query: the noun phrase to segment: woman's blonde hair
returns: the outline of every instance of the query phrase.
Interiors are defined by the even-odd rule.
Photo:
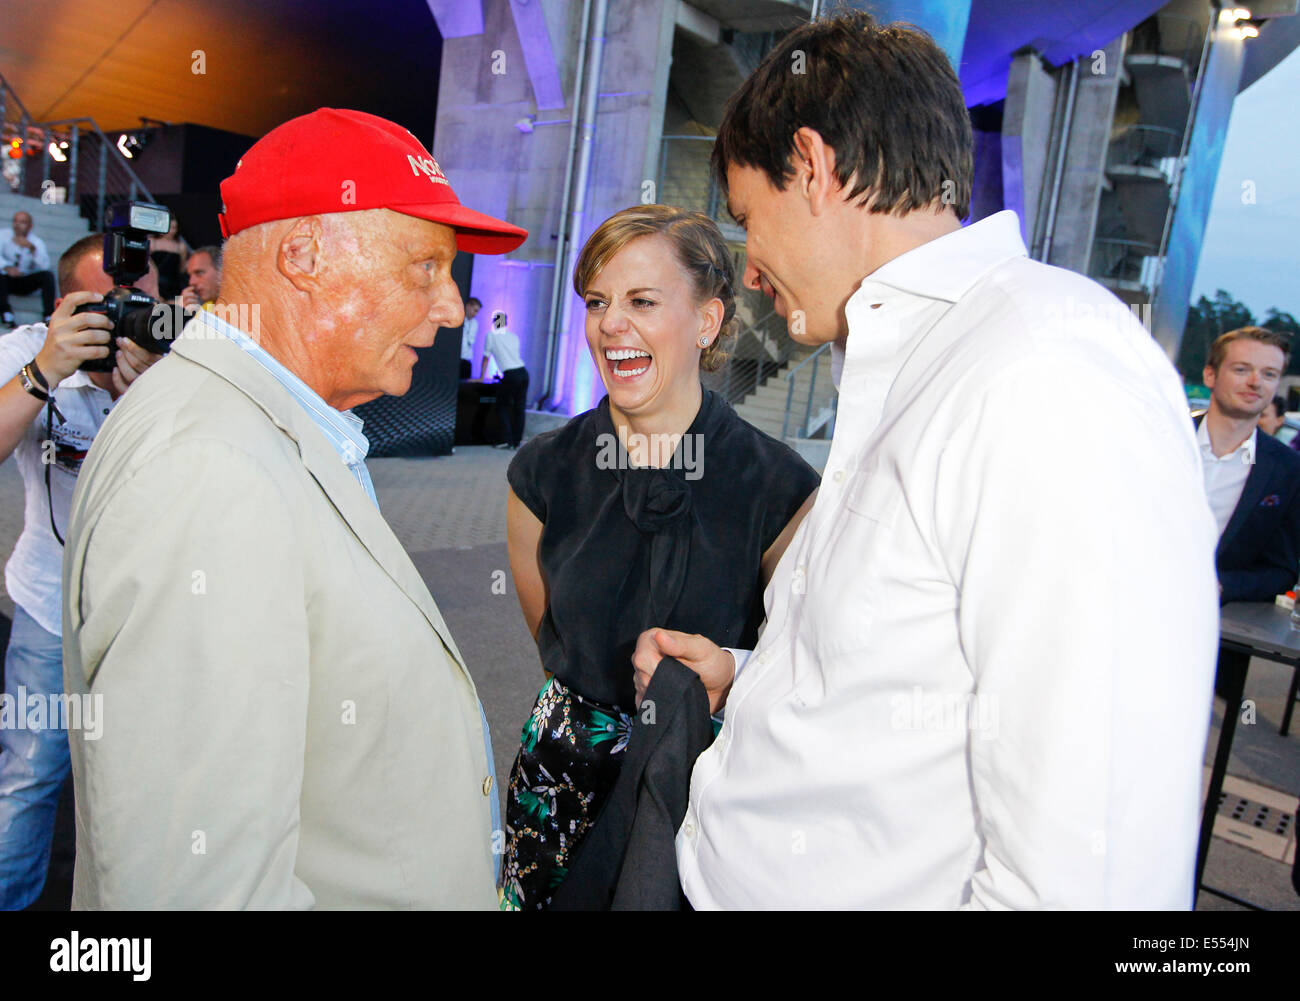
[[[729,250],[716,224],[706,215],[666,205],[651,204],[636,206],[620,211],[601,224],[592,234],[581,251],[574,272],[573,285],[578,296],[584,296],[591,282],[610,259],[635,238],[657,234],[665,236],[673,248],[677,262],[690,278],[699,303],[716,298],[721,301],[725,311],[718,333],[701,355],[701,368],[709,372],[717,371],[727,359],[727,344],[735,335],[737,325],[735,314],[734,268]]]

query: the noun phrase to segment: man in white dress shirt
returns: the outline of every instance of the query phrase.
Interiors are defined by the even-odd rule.
[[[474,358],[474,349],[477,338],[478,325],[476,317],[482,306],[481,300],[472,296],[465,301],[465,318],[462,329],[459,377],[463,381],[472,378],[472,365]]]
[[[1121,303],[1082,276],[1028,260],[1015,214],[1004,211],[962,229],[972,185],[971,137],[960,85],[942,52],[923,32],[852,13],[800,27],[775,48],[730,102],[713,157],[734,217],[747,229],[746,285],[767,292],[801,344],[831,343],[840,398],[836,431],[818,498],[765,591],[767,624],[753,653],[722,651],[702,637],[649,630],[634,657],[641,692],[663,653],[695,667],[725,721],[716,742],[697,761],[676,849],[683,888],[695,908],[1189,908],[1192,898],[1201,780],[1217,644],[1213,521],[1204,497],[1196,445],[1179,382],[1167,358]],[[1087,397],[1090,407],[1059,412],[1061,395]],[[788,72],[796,50],[805,55],[806,74]],[[1047,408],[1061,416],[1049,425],[1034,417]]]
[[[489,357],[493,360],[501,372],[501,378],[497,389],[496,408],[506,440],[494,447],[513,450],[519,448],[525,428],[525,410],[529,376],[522,357],[519,339],[507,326],[508,318],[504,311],[496,310],[492,315],[492,325],[487,331],[480,373],[486,377]]]

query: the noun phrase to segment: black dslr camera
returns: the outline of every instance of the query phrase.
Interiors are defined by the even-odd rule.
[[[126,337],[151,353],[163,354],[169,351],[181,318],[173,316],[173,308],[156,300],[134,287],[133,283],[149,272],[149,235],[166,235],[170,224],[170,212],[166,207],[145,202],[127,201],[114,206],[111,223],[104,237],[103,270],[114,279],[115,286],[100,302],[82,304],[73,313],[97,312],[106,315],[113,325],[106,358],[83,361],[80,367],[84,371],[109,372],[115,368],[116,336]]]

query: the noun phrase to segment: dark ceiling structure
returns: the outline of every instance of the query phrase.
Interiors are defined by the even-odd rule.
[[[428,143],[434,128],[442,40],[426,0],[115,0],[0,0],[0,69],[35,119],[47,121],[87,115],[107,132],[138,127],[142,117],[173,123],[191,122],[257,138],[288,118],[325,106],[356,108],[396,120]]]

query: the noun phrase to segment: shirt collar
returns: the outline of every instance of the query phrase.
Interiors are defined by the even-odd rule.
[[[352,466],[364,461],[368,453],[369,443],[363,432],[364,422],[351,411],[339,411],[329,405],[308,385],[242,330],[228,323],[213,311],[200,311],[192,322],[204,324],[231,340],[261,364],[279,382],[286,388],[327,436],[347,465]]]
[[[1016,213],[1008,209],[926,243],[892,259],[865,278],[844,308],[850,333],[845,344],[833,347],[832,374],[841,393],[858,385],[863,376],[874,370],[877,377],[886,377],[888,372],[878,367],[897,360],[901,349],[920,332],[917,326],[904,320],[898,323],[893,307],[901,298],[953,304],[966,294],[979,280],[1005,261],[1027,255]]]
[[[1020,231],[1019,219],[1014,211],[1005,210],[919,246],[889,261],[864,279],[861,287],[883,286],[919,296],[955,303],[986,274],[1009,259],[1026,256],[1027,252]]]
[[[1208,432],[1208,414],[1200,420],[1196,435],[1203,457],[1218,461],[1231,460],[1244,451],[1245,458],[1241,460],[1244,464],[1253,465],[1255,461],[1258,433],[1258,428],[1253,429],[1249,437],[1233,451],[1222,456],[1214,456],[1212,445]]]

